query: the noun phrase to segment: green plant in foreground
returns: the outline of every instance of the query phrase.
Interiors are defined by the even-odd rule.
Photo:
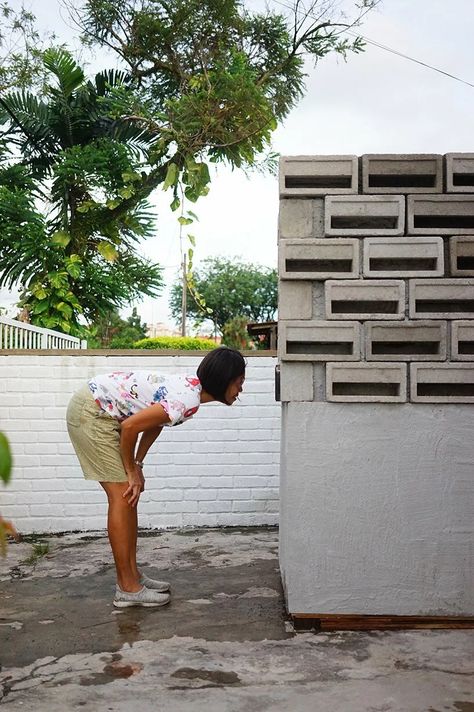
[[[12,458],[10,446],[7,437],[0,431],[0,479],[6,485],[9,481],[11,476],[12,462]],[[0,516],[0,555],[4,556],[6,553],[6,542],[9,535],[16,537],[18,536],[12,524],[4,519]]]
[[[39,541],[37,542],[33,542],[32,547],[32,553],[21,563],[28,565],[36,565],[39,559],[48,554],[50,550],[49,542]]]

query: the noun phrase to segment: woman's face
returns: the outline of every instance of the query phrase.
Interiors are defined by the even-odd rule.
[[[230,382],[226,390],[225,395],[225,400],[228,405],[232,405],[238,397],[241,392],[242,392],[245,379],[245,375],[243,374]]]

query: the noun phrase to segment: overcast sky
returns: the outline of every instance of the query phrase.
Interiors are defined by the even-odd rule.
[[[362,55],[349,55],[347,63],[333,56],[325,58],[314,68],[308,65],[307,94],[274,135],[274,149],[282,155],[317,154],[411,153],[443,153],[457,151],[473,151],[474,88],[368,44]],[[219,168],[213,179],[210,194],[193,208],[200,218],[193,230],[197,240],[196,260],[212,255],[240,256],[249,261],[275,267],[277,262],[277,239],[278,189],[276,177],[255,174],[248,178],[241,173]],[[367,15],[359,32],[368,38],[461,78],[474,85],[473,0],[383,0],[377,9]],[[171,284],[178,270],[180,258],[176,216],[169,211],[169,196],[160,193],[152,199],[158,214],[156,237],[143,244],[142,253],[164,266],[167,284]],[[54,30],[60,38],[72,36],[63,19],[65,14],[57,0],[31,0],[26,4],[36,15],[41,26]],[[146,300],[137,305],[142,318],[149,323],[160,321],[169,322],[168,292],[156,300]],[[6,305],[11,299],[0,292],[0,304]],[[277,2],[269,1],[269,7],[283,10]],[[249,7],[261,6],[259,1],[246,2]],[[352,3],[348,1],[336,4],[350,7]]]

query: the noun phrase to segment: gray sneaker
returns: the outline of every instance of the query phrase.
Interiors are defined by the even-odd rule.
[[[159,592],[165,592],[169,591],[170,587],[169,583],[165,581],[161,581],[149,578],[147,575],[142,573],[140,576],[140,583],[150,589],[155,590]]]
[[[150,589],[144,586],[140,591],[134,593],[122,591],[117,584],[113,605],[118,608],[124,608],[133,606],[150,607],[157,607],[166,605],[170,600],[170,595],[158,592],[158,591]]]

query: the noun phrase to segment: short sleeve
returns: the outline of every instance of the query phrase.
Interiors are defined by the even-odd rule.
[[[198,380],[187,377],[184,379],[180,379],[175,382],[169,382],[168,389],[165,397],[159,400],[160,403],[170,419],[168,426],[174,426],[180,424],[191,417],[198,411],[200,404],[200,384]]]
[[[168,425],[172,426],[177,425],[183,422],[185,418],[186,408],[186,404],[179,400],[173,400],[169,399],[159,401],[159,403],[163,408],[167,414],[171,422]]]

